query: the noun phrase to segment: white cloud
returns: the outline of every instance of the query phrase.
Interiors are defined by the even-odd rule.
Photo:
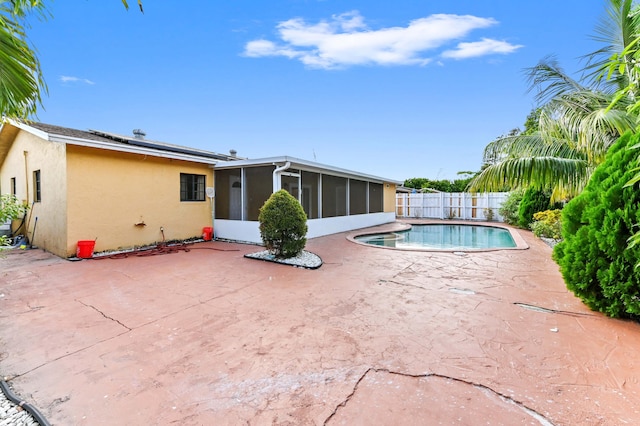
[[[291,49],[279,47],[274,43],[270,41],[266,40],[255,40],[250,42],[246,44],[245,52],[246,56],[252,57],[273,56],[286,56],[292,58],[300,55],[299,53]]]
[[[488,55],[493,54],[507,54],[511,53],[524,46],[520,45],[513,45],[503,41],[483,38],[481,41],[475,42],[467,42],[459,43],[455,50],[448,50],[442,53],[442,57],[456,59],[463,59]]]
[[[88,79],[81,78],[72,76],[60,76],[60,81],[64,83],[82,83],[90,85],[96,84],[92,81]]]
[[[374,30],[369,28],[358,11],[351,11],[314,24],[308,24],[303,18],[295,18],[279,23],[276,29],[281,42],[275,42],[264,39],[250,41],[245,46],[244,56],[251,57],[281,56],[299,60],[309,67],[328,69],[360,65],[425,65],[440,55],[438,49],[465,37],[474,30],[486,28],[498,24],[494,19],[463,15],[437,14],[411,21],[406,27],[391,27]],[[460,43],[455,50],[447,50],[440,57],[458,59],[501,53],[511,53],[522,46],[484,38],[476,42]],[[427,52],[431,52],[432,57],[426,56]]]

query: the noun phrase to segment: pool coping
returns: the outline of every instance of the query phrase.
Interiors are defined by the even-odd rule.
[[[529,245],[525,242],[524,238],[520,235],[519,230],[503,223],[471,220],[450,220],[428,219],[416,220],[418,219],[405,219],[370,228],[365,228],[354,231],[346,235],[347,240],[360,245],[380,249],[420,252],[468,253],[487,252],[503,250],[524,250],[529,249]],[[380,246],[369,244],[356,240],[356,237],[371,235],[389,232],[397,232],[407,230],[413,225],[424,225],[427,224],[473,225],[499,228],[504,229],[509,231],[517,247],[491,248],[442,249],[430,248],[402,247],[394,247]]]

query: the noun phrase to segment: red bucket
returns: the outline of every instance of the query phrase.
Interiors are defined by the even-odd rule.
[[[93,258],[93,253],[95,246],[95,240],[82,240],[77,242],[77,258]]]
[[[213,237],[213,227],[204,227],[202,236],[203,240],[207,241],[211,241]]]

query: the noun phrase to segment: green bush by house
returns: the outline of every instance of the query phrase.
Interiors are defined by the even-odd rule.
[[[628,240],[634,230],[634,224],[640,223],[640,191],[638,184],[628,187],[624,186],[635,174],[637,151],[627,148],[640,142],[640,137],[626,133],[609,150],[604,162],[597,167],[584,191],[565,206],[562,216],[563,241],[554,247],[553,258],[558,263],[567,286],[591,308],[603,312],[612,317],[640,318],[640,268],[635,268],[640,255],[640,246],[628,247]]]
[[[259,211],[259,227],[262,240],[266,248],[277,257],[282,258],[296,257],[304,248],[306,243],[307,223],[307,217],[300,203],[284,189],[272,194]]]

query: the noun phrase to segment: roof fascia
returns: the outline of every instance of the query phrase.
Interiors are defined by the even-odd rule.
[[[391,183],[398,185],[404,183],[391,179],[362,173],[328,165],[287,156],[282,156],[278,157],[271,157],[259,159],[247,160],[221,161],[215,165],[214,169],[226,169],[244,167],[252,167],[266,165],[280,165],[291,161],[291,168],[300,168],[306,171],[310,171],[327,174],[329,172],[334,175],[350,178],[355,178],[364,180]]]
[[[118,143],[113,143],[102,141],[98,141],[83,139],[60,135],[49,135],[49,140],[53,142],[65,143],[73,145],[104,149],[114,151],[145,155],[200,163],[214,165],[218,162],[218,160],[191,155],[164,151]]]
[[[46,132],[28,125],[28,124],[8,118],[5,118],[5,122],[9,123],[13,126],[25,131],[33,135],[45,140],[49,140],[50,135]]]

